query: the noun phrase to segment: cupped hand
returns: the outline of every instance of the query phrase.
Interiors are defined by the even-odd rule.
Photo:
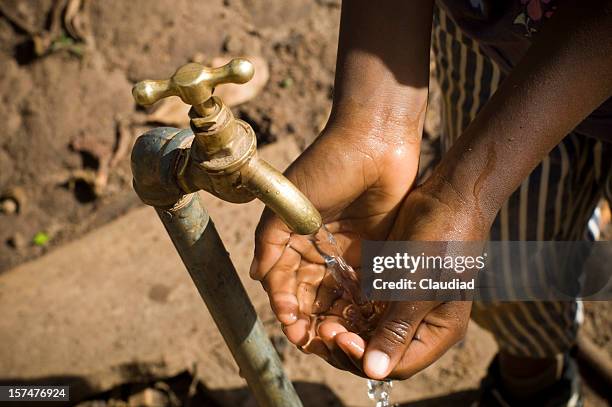
[[[354,121],[348,125],[330,123],[326,129],[315,141],[286,171],[286,176],[308,197],[321,213],[324,222],[336,238],[341,255],[352,265],[358,265],[361,239],[382,240],[388,235],[401,202],[414,181],[417,173],[421,130],[420,125],[382,128],[374,123],[358,123]],[[335,330],[344,324],[341,314],[342,301],[338,302],[340,290],[332,277],[327,272],[323,260],[308,237],[293,234],[279,218],[266,208],[257,229],[255,253],[250,275],[261,282],[269,297],[271,306],[289,340],[306,351],[318,354],[337,367],[354,371],[358,370],[341,350],[328,341],[334,342]],[[323,313],[328,314],[323,328],[328,330],[324,340],[310,316]]]
[[[406,379],[433,363],[464,336],[468,324],[471,307],[471,301],[454,301],[448,302],[421,301],[417,302],[389,302],[377,323],[376,327],[368,340],[349,330],[336,329],[335,340],[338,346],[343,349],[356,367],[360,367],[367,377],[378,379]],[[411,191],[403,203],[387,240],[418,241],[484,241],[490,226],[489,222],[479,216],[477,206],[459,196],[442,182],[430,182]],[[443,256],[447,253],[435,253]]]

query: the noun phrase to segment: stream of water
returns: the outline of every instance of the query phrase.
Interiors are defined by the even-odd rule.
[[[378,318],[384,310],[384,304],[365,300],[362,294],[358,276],[354,269],[349,265],[341,255],[338,245],[333,235],[324,225],[317,233],[311,236],[311,240],[323,258],[328,271],[342,289],[342,296],[351,304],[344,308],[342,315],[351,327],[352,331],[367,339],[371,334],[376,325]],[[375,407],[390,407],[391,380],[382,381],[367,379],[367,394],[370,400],[375,401]]]

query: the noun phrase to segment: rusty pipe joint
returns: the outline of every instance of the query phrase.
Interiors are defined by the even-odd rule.
[[[188,129],[183,130],[170,127],[158,127],[143,134],[135,142],[131,155],[131,166],[133,177],[133,185],[137,194],[145,204],[164,209],[173,207],[182,200],[185,194],[176,181],[176,166],[193,140],[193,133]]]

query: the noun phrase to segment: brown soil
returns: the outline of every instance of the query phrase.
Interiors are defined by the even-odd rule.
[[[4,118],[4,130],[0,142],[0,197],[16,185],[26,193],[16,214],[0,214],[0,271],[10,268],[119,215],[139,202],[132,192],[128,155],[110,170],[106,187],[97,194],[81,174],[94,172],[113,150],[119,137],[135,137],[144,131],[145,112],[135,106],[130,93],[131,86],[140,79],[169,77],[176,67],[199,55],[208,60],[221,55],[260,55],[270,62],[270,81],[256,99],[234,110],[237,115],[252,124],[262,144],[282,137],[294,137],[302,147],[309,143],[325,123],[330,108],[339,15],[339,2],[298,0],[288,3],[281,1],[266,2],[247,0],[196,2],[184,1],[94,1],[90,8],[92,44],[78,48],[63,48],[40,58],[34,54],[31,37],[12,20],[24,21],[37,30],[46,30],[52,1],[5,1],[4,9],[11,10],[18,18],[0,17],[0,95],[0,117]],[[37,232],[43,232],[51,238],[48,244],[38,245],[31,242]],[[84,139],[87,151],[76,151],[75,146]],[[59,45],[65,39],[65,34],[55,39]]]
[[[88,44],[72,38],[63,31],[52,37],[52,49],[43,56],[35,55],[32,34],[49,31],[53,0],[4,0],[0,12],[0,115],[3,125],[0,141],[0,200],[16,188],[21,191],[15,213],[0,212],[0,272],[33,258],[119,216],[141,203],[132,191],[128,155],[119,156],[116,164],[109,169],[107,183],[97,190],[88,177],[97,172],[127,139],[129,144],[140,134],[154,125],[145,123],[146,111],[135,106],[130,93],[131,86],[140,79],[169,77],[176,67],[194,58],[202,58],[206,61],[218,56],[260,55],[270,63],[270,81],[257,98],[234,109],[234,114],[252,124],[261,145],[283,138],[294,138],[302,149],[317,135],[325,123],[330,110],[339,18],[339,0],[292,0],[216,0],[204,1],[94,0],[86,11],[91,23],[86,30],[90,35]],[[595,343],[612,354],[611,304],[607,302],[588,305],[586,331]],[[467,370],[460,357],[450,363],[444,383],[429,383],[441,389],[448,382],[452,388]],[[34,236],[42,231],[50,241],[34,243]],[[428,118],[428,127],[434,129],[438,120],[435,113]]]

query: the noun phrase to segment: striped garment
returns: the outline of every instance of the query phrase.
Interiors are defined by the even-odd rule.
[[[609,200],[612,169],[612,145],[573,132],[564,138],[526,179],[501,208],[490,232],[490,240],[512,241],[577,240],[588,238],[587,230],[591,229],[591,236],[598,233],[595,227],[586,228],[598,202],[604,193]],[[442,154],[447,151],[492,95],[505,77],[499,66],[485,54],[475,41],[463,34],[443,10],[436,7],[433,25],[432,46],[435,57],[436,75],[442,94],[442,121],[441,138]],[[494,335],[501,350],[518,356],[533,357],[549,357],[566,351],[573,345],[582,316],[582,310],[580,302],[494,302],[474,304],[472,318]],[[523,259],[502,256],[506,282],[517,282],[521,277]]]

